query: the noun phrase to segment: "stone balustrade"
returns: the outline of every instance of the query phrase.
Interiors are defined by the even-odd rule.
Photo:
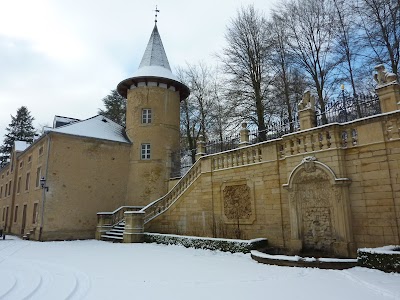
[[[141,209],[143,207],[139,206],[122,206],[111,212],[98,212],[97,215],[96,239],[100,239],[102,234],[108,231],[114,226],[120,222],[124,219],[124,213],[127,211],[137,211]]]
[[[279,145],[279,156],[282,158],[294,155],[303,154],[330,149],[349,148],[358,145],[358,132],[356,123],[352,122],[351,124],[337,124],[339,123],[330,124],[301,132],[294,133],[283,136]]]
[[[144,221],[144,225],[150,221],[169,208],[179,197],[183,193],[187,190],[190,186],[200,175],[202,171],[202,159],[199,159],[191,168],[181,180],[164,196],[151,203],[145,207],[141,209],[141,212],[145,212]]]
[[[263,153],[262,148],[263,150],[263,144],[255,144],[257,145],[240,148],[224,152],[219,153],[209,156],[209,159],[211,159],[211,164],[213,172],[214,171],[234,167],[238,167],[251,164],[262,162],[263,158]]]

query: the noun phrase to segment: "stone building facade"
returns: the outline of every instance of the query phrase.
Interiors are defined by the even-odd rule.
[[[120,82],[117,91],[127,98],[127,122],[126,129],[99,115],[83,121],[65,118],[62,126],[50,128],[31,145],[15,144],[10,163],[0,170],[0,226],[10,233],[24,236],[37,240],[51,240],[102,237],[118,224],[126,224],[120,239],[126,242],[141,242],[144,231],[175,234],[247,239],[263,237],[268,239],[271,245],[298,251],[306,249],[329,252],[343,256],[353,256],[358,247],[371,247],[400,243],[400,88],[396,78],[378,66],[376,78],[382,113],[366,118],[344,123],[333,123],[316,127],[313,99],[307,92],[299,106],[300,130],[270,141],[249,145],[247,126],[241,129],[241,143],[237,149],[205,156],[204,146],[200,141],[196,163],[180,180],[169,180],[174,164],[174,155],[179,149],[179,102],[190,94],[188,88],[172,74],[158,31],[155,25],[139,69],[133,76]]]

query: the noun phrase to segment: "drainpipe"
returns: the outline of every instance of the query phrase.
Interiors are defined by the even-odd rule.
[[[44,187],[42,190],[42,197],[41,216],[41,220],[39,234],[39,241],[42,241],[42,234],[44,218],[44,211],[46,196],[46,190]],[[48,175],[49,161],[50,150],[51,138],[50,133],[48,133],[48,139],[46,163],[46,169],[45,176],[46,180],[48,179]]]

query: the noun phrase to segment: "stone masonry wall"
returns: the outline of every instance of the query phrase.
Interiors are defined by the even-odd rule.
[[[342,125],[332,124],[288,135],[276,140],[223,153],[202,157],[200,162],[210,167],[202,168],[201,174],[174,203],[168,210],[145,225],[145,231],[178,234],[236,238],[248,238],[267,237],[272,245],[290,248],[295,236],[293,229],[298,227],[299,235],[303,237],[303,245],[312,239],[312,228],[308,228],[306,223],[324,224],[324,228],[332,232],[332,243],[343,243],[353,255],[356,247],[372,247],[399,243],[400,203],[400,148],[399,123],[400,111],[356,121]],[[290,187],[287,191],[283,186],[291,180],[293,171],[301,166],[305,157],[313,157],[324,169],[332,186],[333,200],[331,205],[309,207],[304,218],[307,229],[301,226],[293,227],[295,223],[302,219],[293,215],[293,205],[289,202]],[[320,215],[320,221],[315,223],[309,215],[314,213]],[[237,213],[235,219],[235,205],[247,213]],[[243,191],[244,196],[238,196],[235,189]],[[295,205],[306,206],[304,201]]]

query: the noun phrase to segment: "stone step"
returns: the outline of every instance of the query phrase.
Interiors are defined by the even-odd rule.
[[[106,233],[107,235],[116,236],[120,237],[123,236],[123,232],[116,232],[112,230],[111,231],[107,231]]]
[[[123,237],[109,235],[105,234],[106,235],[101,235],[102,240],[103,239],[115,241],[122,241],[123,239]]]

